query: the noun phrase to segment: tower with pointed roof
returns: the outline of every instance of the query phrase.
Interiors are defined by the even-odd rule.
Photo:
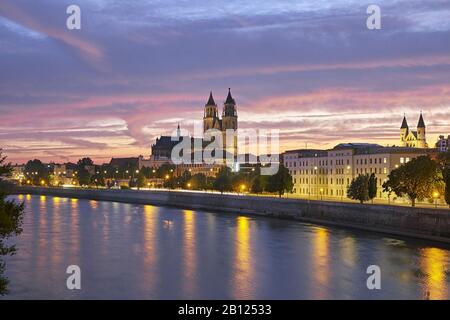
[[[420,112],[420,115],[417,127],[417,147],[422,148],[426,148],[428,147],[426,141],[426,131],[425,124],[423,119],[422,112]]]
[[[213,129],[221,130],[221,120],[219,119],[217,106],[215,102],[211,91],[207,102],[204,109],[203,126],[204,133],[208,130]]]
[[[405,114],[400,129],[400,145],[404,147],[429,148],[426,140],[426,128],[423,117],[422,113],[421,111],[417,127],[417,131],[411,130],[409,129]]]

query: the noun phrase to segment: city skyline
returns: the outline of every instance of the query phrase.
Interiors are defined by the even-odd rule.
[[[332,5],[320,2],[311,5],[296,1],[232,1],[219,10],[218,2],[170,2],[149,4],[142,1],[134,4],[112,1],[76,1],[82,11],[82,30],[70,31],[65,28],[66,8],[72,1],[42,1],[38,3],[27,1],[3,1],[0,7],[0,68],[0,108],[3,122],[0,126],[0,143],[9,161],[21,163],[34,158],[55,162],[74,161],[86,155],[101,163],[112,157],[149,155],[151,145],[158,136],[171,133],[179,123],[184,128],[192,127],[192,121],[200,121],[211,89],[218,105],[222,104],[230,86],[237,103],[240,128],[280,128],[280,152],[304,147],[326,149],[342,142],[368,142],[393,145],[399,143],[399,127],[405,112],[410,126],[415,127],[422,109],[427,126],[427,141],[432,148],[439,135],[449,135],[450,54],[448,8],[443,1],[413,1],[379,2],[382,14],[382,30],[366,29],[366,9],[369,4],[356,1],[336,1]]]

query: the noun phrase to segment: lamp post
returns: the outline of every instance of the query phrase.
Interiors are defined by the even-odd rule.
[[[436,191],[434,191],[433,194],[433,196],[435,200],[435,208],[437,208],[437,202],[439,195],[440,194]]]

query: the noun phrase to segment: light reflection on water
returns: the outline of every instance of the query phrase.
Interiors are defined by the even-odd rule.
[[[425,242],[385,237],[381,235],[306,224],[290,221],[149,206],[42,196],[19,195],[15,199],[25,202],[26,208],[23,233],[16,239],[19,254],[7,259],[7,274],[10,280],[10,294],[5,298],[79,298],[218,299],[378,299],[382,298],[419,299],[449,299],[450,256],[449,249]],[[82,271],[82,291],[70,291],[65,288],[67,265],[78,264]],[[366,268],[372,264],[380,265],[382,272],[382,288],[379,292],[366,289]]]

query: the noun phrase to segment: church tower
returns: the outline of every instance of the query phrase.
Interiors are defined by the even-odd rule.
[[[220,130],[221,126],[220,121],[218,115],[218,110],[217,106],[215,102],[211,90],[209,98],[205,106],[204,110],[203,127],[203,131],[205,132],[210,129],[216,129]]]
[[[407,145],[406,139],[408,135],[409,131],[409,129],[406,118],[406,115],[404,115],[404,116],[400,130],[400,143],[402,147],[406,147]]]
[[[426,137],[425,133],[426,131],[425,124],[423,119],[422,112],[421,112],[417,127],[417,147],[420,148],[427,148]]]
[[[237,134],[236,130],[238,129],[238,120],[236,107],[236,103],[231,94],[231,89],[229,88],[228,95],[224,104],[224,107],[222,115],[222,128],[224,140],[224,145],[227,146],[226,135],[226,129],[230,129],[234,130],[234,136],[233,141],[232,148],[227,148],[227,151],[233,153],[237,157]]]

